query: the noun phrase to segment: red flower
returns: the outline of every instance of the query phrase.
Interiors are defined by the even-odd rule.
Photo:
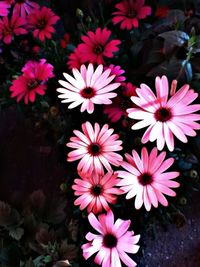
[[[40,8],[40,7],[37,3],[27,0],[22,0],[24,1],[20,0],[22,1],[16,1],[16,2],[13,9],[13,14],[14,12],[17,16],[26,17],[27,14],[29,14],[33,12],[35,12],[35,10]]]
[[[0,4],[0,16],[7,16],[9,12],[8,10],[10,7],[10,5],[5,1],[1,1]]]
[[[115,7],[119,10],[115,12],[114,11],[113,15],[117,15],[112,19],[112,21],[114,24],[121,23],[120,28],[123,29],[131,30],[133,28],[138,28],[139,24],[138,20],[146,18],[147,16],[151,14],[151,7],[149,6],[144,6],[144,0],[134,0],[136,1],[130,0],[125,0],[115,5]]]
[[[91,31],[87,32],[87,36],[85,35],[81,38],[84,43],[80,44],[79,43],[78,50],[84,63],[85,62],[89,61],[91,63],[104,64],[104,58],[111,58],[113,57],[113,53],[118,51],[119,49],[117,46],[122,42],[119,40],[108,40],[110,39],[111,31],[106,29],[106,28],[102,29],[98,28],[95,33]]]
[[[70,36],[67,32],[66,34],[64,34],[63,38],[60,42],[60,46],[64,49],[66,48],[70,40]]]
[[[77,68],[78,69],[80,68],[83,62],[81,57],[77,48],[75,48],[74,52],[69,55],[67,64],[69,69]]]
[[[4,17],[1,19],[0,20],[0,40],[4,40],[2,41],[6,44],[10,44],[12,41],[13,36],[16,35],[26,34],[27,32],[27,30],[25,28],[26,20],[23,18],[19,17],[14,14],[13,14],[11,19],[9,22],[8,17]]]
[[[45,38],[50,39],[51,39],[52,35],[55,31],[54,27],[53,27],[59,19],[59,17],[54,14],[51,9],[46,7],[41,7],[43,8],[39,9],[36,10],[28,16],[28,27],[33,30],[33,34],[34,38],[39,38],[43,43],[45,40]]]
[[[160,6],[162,7],[158,7],[155,12],[155,16],[158,17],[162,18],[166,17],[169,11],[169,8],[166,6]]]

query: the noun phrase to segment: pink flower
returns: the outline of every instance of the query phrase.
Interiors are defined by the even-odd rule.
[[[104,107],[104,113],[107,114],[110,120],[115,123],[116,122],[120,120],[123,116],[126,117],[128,116],[126,109],[134,106],[134,105],[131,100],[130,97],[135,95],[135,93],[136,87],[134,86],[130,83],[122,83],[118,90],[118,96],[115,98],[114,99],[112,104],[105,106]]]
[[[78,45],[78,49],[84,63],[85,62],[89,61],[91,63],[104,64],[104,58],[111,58],[115,55],[112,54],[120,49],[117,47],[121,42],[120,40],[108,40],[110,39],[111,31],[106,29],[97,28],[95,33],[91,31],[88,32],[86,37],[85,35],[81,37],[81,38],[84,43]]]
[[[75,200],[74,204],[76,205],[80,205],[80,209],[82,210],[87,207],[87,209],[88,213],[92,211],[96,214],[102,211],[102,209],[105,209],[106,211],[110,210],[108,203],[115,204],[117,199],[117,195],[118,195],[124,192],[118,188],[115,187],[116,185],[119,181],[119,179],[117,179],[117,174],[114,174],[110,172],[108,172],[104,175],[100,175],[96,173],[92,173],[92,174],[88,176],[87,174],[80,174],[80,175],[82,179],[75,179],[75,183],[72,187],[75,191],[75,195],[80,197]]]
[[[16,1],[16,2],[13,9],[13,13],[17,15],[15,16],[20,16],[25,18],[27,14],[28,14],[32,13],[36,11],[36,9],[38,9],[41,7],[38,4],[32,1],[26,0],[22,0],[20,1]]]
[[[140,121],[133,125],[131,129],[135,130],[140,129],[148,126],[148,127],[142,138],[142,143],[149,141],[154,142],[157,138],[157,146],[159,150],[162,150],[166,142],[167,147],[170,151],[174,150],[174,135],[181,141],[185,143],[187,142],[186,135],[191,136],[195,136],[196,134],[195,129],[200,129],[200,125],[194,121],[200,120],[200,114],[192,114],[196,111],[200,110],[200,104],[190,105],[199,95],[192,89],[189,90],[189,85],[183,85],[168,101],[169,90],[168,81],[166,76],[160,77],[156,77],[155,85],[157,97],[155,95],[149,87],[145,84],[141,84],[140,88],[136,90],[138,97],[131,97],[132,101],[139,107],[128,109],[129,117]]]
[[[111,68],[111,73],[109,74],[114,75],[115,75],[115,82],[122,82],[126,80],[126,77],[121,75],[125,73],[125,71],[119,66],[115,66],[112,64],[111,64],[107,67],[105,67],[105,70],[109,68],[110,70]]]
[[[10,6],[6,1],[1,1],[0,4],[0,16],[7,16],[9,12],[9,10],[7,10],[11,7]]]
[[[80,68],[83,62],[79,53],[78,49],[76,47],[74,51],[74,52],[69,55],[67,63],[69,69],[77,68],[78,69]]]
[[[11,93],[12,91],[11,97],[17,97],[17,102],[19,102],[23,97],[26,105],[30,100],[30,102],[34,102],[35,100],[36,94],[43,95],[45,94],[45,91],[47,87],[46,85],[46,81],[50,78],[54,76],[53,73],[53,67],[50,63],[45,63],[46,61],[45,59],[41,59],[40,62],[28,61],[25,65],[23,69],[22,68],[23,74],[18,79],[14,80],[12,85],[10,88]]]
[[[118,83],[110,83],[116,77],[113,75],[109,77],[111,70],[109,69],[103,72],[103,65],[98,66],[94,72],[94,66],[90,63],[87,69],[85,65],[82,65],[79,72],[78,69],[72,69],[74,78],[67,73],[63,73],[64,77],[66,78],[68,82],[62,80],[58,80],[60,84],[66,88],[58,88],[57,91],[62,94],[57,97],[65,99],[61,102],[66,103],[72,102],[68,108],[71,109],[81,104],[81,112],[87,111],[89,114],[93,113],[94,109],[94,104],[109,104],[113,102],[110,99],[116,96],[118,94],[111,92],[121,85]]]
[[[157,155],[158,151],[155,147],[148,156],[148,150],[143,146],[141,154],[141,159],[135,150],[132,151],[132,156],[126,153],[125,156],[128,162],[124,161],[120,165],[127,171],[117,171],[119,177],[123,178],[118,184],[126,194],[127,192],[126,199],[130,199],[136,196],[135,201],[135,208],[140,209],[143,204],[148,212],[150,210],[152,205],[157,208],[158,206],[158,202],[167,207],[168,202],[164,195],[173,196],[177,194],[169,188],[174,188],[179,187],[179,183],[171,180],[179,176],[179,172],[165,172],[173,163],[175,159],[171,158],[164,160],[166,156],[166,152],[163,152]]]
[[[114,152],[122,150],[121,146],[122,142],[121,140],[117,140],[120,136],[117,134],[112,134],[115,129],[109,129],[107,124],[104,125],[101,130],[98,123],[95,123],[94,130],[92,126],[89,122],[85,122],[82,126],[83,133],[77,130],[72,131],[77,136],[69,138],[71,142],[67,143],[67,146],[76,149],[69,153],[67,159],[69,162],[81,159],[78,165],[78,171],[81,172],[90,174],[94,171],[99,174],[103,174],[104,172],[103,165],[107,171],[112,172],[111,164],[115,166],[119,166],[122,160],[122,156]]]
[[[59,17],[55,15],[51,9],[46,7],[42,7],[41,9],[37,9],[27,17],[28,19],[28,27],[33,30],[33,34],[34,38],[39,38],[41,42],[45,42],[45,38],[50,39],[51,39],[52,35],[55,31],[54,27],[53,27],[59,19]]]
[[[147,16],[151,14],[151,7],[149,6],[144,6],[144,0],[125,0],[121,2],[116,4],[115,6],[118,11],[114,12],[113,13],[114,17],[112,20],[113,24],[121,23],[120,28],[123,29],[131,30],[133,28],[138,28],[139,24],[138,20],[146,18]]]
[[[133,267],[137,265],[127,254],[128,253],[134,254],[138,252],[139,248],[137,244],[140,238],[140,235],[134,235],[134,231],[128,231],[129,226],[130,228],[131,220],[126,220],[118,219],[114,223],[114,216],[111,210],[106,213],[108,214],[103,214],[99,215],[97,219],[93,213],[88,214],[88,219],[91,225],[99,234],[87,233],[86,238],[90,242],[82,245],[83,255],[86,260],[95,253],[97,253],[94,259],[94,262],[105,267],[121,267],[121,260],[126,266]]]
[[[12,42],[12,38],[16,35],[18,36],[19,35],[26,34],[27,32],[26,28],[25,30],[26,20],[13,14],[11,20],[9,21],[7,16],[0,19],[0,40],[4,40],[2,41],[6,44],[10,44]]]

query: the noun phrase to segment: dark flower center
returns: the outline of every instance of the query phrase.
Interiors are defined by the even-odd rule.
[[[99,154],[101,150],[101,148],[99,144],[94,143],[90,145],[88,149],[89,153],[94,156],[100,155]]]
[[[159,109],[155,112],[155,118],[156,120],[161,122],[165,122],[171,119],[172,118],[172,114],[170,110],[171,109],[168,109],[163,107]]]
[[[152,183],[153,180],[152,175],[151,175],[148,173],[145,173],[141,174],[138,178],[139,183],[144,186]]]
[[[128,18],[135,18],[137,16],[137,12],[133,9],[130,9],[127,15]]]
[[[38,19],[37,26],[39,29],[44,29],[45,28],[47,23],[45,19],[40,19],[39,21]]]
[[[24,0],[16,0],[16,3],[24,3],[26,1]]]
[[[112,234],[109,233],[105,235],[103,239],[103,245],[108,248],[111,248],[116,247],[117,243],[117,238]]]
[[[94,96],[95,96],[96,93],[94,89],[90,87],[86,87],[88,88],[85,88],[80,92],[81,96],[87,99],[92,98]]]
[[[92,187],[92,191],[91,189],[93,195],[97,196],[101,195],[102,191],[102,187],[100,185],[96,185]]]
[[[104,46],[99,45],[95,46],[93,50],[96,55],[97,53],[97,55],[102,53],[103,51],[103,47]]]
[[[30,80],[27,84],[28,90],[31,90],[37,87],[38,87],[39,83],[40,84],[38,80]]]
[[[130,99],[127,98],[127,100],[124,96],[124,98],[120,99],[119,106],[121,110],[125,111],[132,106],[132,101],[131,103]]]

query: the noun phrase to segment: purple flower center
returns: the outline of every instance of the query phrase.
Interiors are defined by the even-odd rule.
[[[91,191],[93,195],[97,196],[101,195],[102,191],[102,189],[101,185],[96,185],[92,187]]]
[[[100,154],[101,149],[100,145],[96,143],[92,143],[89,147],[88,149],[89,153],[93,156],[96,156]]]
[[[39,84],[40,84],[38,80],[30,80],[27,84],[27,85],[28,90],[31,90],[36,88],[36,86],[37,88]]]
[[[153,180],[152,175],[151,175],[148,173],[145,173],[141,174],[138,178],[139,183],[144,186],[152,183]]]
[[[88,87],[83,89],[82,89],[80,93],[82,97],[87,98],[85,99],[89,99],[93,97],[93,95],[94,97],[96,93],[94,89],[90,87]]]
[[[108,248],[111,248],[116,247],[117,243],[117,239],[116,236],[112,235],[114,234],[109,233],[105,235],[103,239],[103,245]]]
[[[163,108],[158,109],[155,113],[155,118],[156,120],[161,122],[165,122],[171,119],[172,118],[172,114],[170,109],[162,107]]]
[[[93,52],[98,55],[102,53],[104,49],[103,50],[103,46],[99,45],[98,45],[94,47]]]

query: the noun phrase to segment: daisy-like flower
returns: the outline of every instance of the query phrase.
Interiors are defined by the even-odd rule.
[[[179,187],[179,183],[171,180],[179,176],[179,172],[174,171],[172,172],[165,172],[174,162],[174,158],[169,158],[165,161],[166,153],[167,152],[163,152],[158,155],[158,151],[157,148],[153,148],[149,156],[147,149],[143,146],[141,154],[141,159],[135,150],[132,151],[132,156],[126,153],[125,156],[127,161],[122,161],[121,166],[127,171],[117,171],[118,175],[122,180],[118,184],[126,194],[127,192],[126,199],[130,199],[136,196],[135,201],[135,208],[139,210],[144,203],[144,205],[146,210],[149,211],[152,205],[157,208],[158,206],[158,202],[167,207],[168,202],[164,195],[173,196],[177,194],[170,188],[175,188]]]
[[[146,18],[147,16],[151,14],[151,7],[149,6],[145,6],[144,3],[146,1],[142,0],[125,0],[121,2],[116,4],[115,6],[118,11],[111,13],[114,15],[114,19],[113,17],[112,21],[114,25],[120,23],[121,23],[120,28],[123,29],[131,30],[133,28],[138,28],[139,24],[138,20]]]
[[[27,32],[26,28],[25,30],[26,20],[23,18],[19,17],[14,14],[13,14],[10,20],[9,20],[7,16],[6,16],[1,19],[0,20],[0,40],[4,40],[2,41],[6,44],[10,44],[12,42],[12,38],[16,35],[16,36],[24,34],[28,33]]]
[[[141,121],[134,124],[131,129],[136,130],[148,126],[142,138],[142,143],[149,141],[154,142],[157,138],[157,146],[159,150],[162,150],[166,142],[167,147],[170,151],[174,151],[174,135],[181,141],[186,143],[187,139],[186,135],[195,137],[196,133],[194,130],[200,129],[200,125],[195,121],[200,120],[200,114],[194,114],[194,112],[200,110],[200,104],[189,105],[199,96],[192,88],[191,90],[188,84],[181,87],[177,92],[173,94],[168,101],[169,89],[168,80],[166,76],[156,77],[155,85],[157,97],[146,84],[141,84],[140,88],[136,88],[137,96],[131,97],[132,101],[139,107],[127,109],[127,111],[130,118]],[[173,87],[176,81],[172,81],[172,91],[174,91]]]
[[[126,79],[126,77],[121,75],[125,73],[125,72],[120,66],[116,66],[112,64],[111,64],[107,67],[105,67],[105,70],[109,68],[110,70],[111,68],[111,73],[109,74],[114,75],[115,75],[115,82],[124,82]]]
[[[32,1],[26,0],[16,0],[15,3],[13,10],[13,14],[14,13],[18,16],[24,17],[25,18],[27,14],[29,14],[33,12],[35,12],[35,10],[40,8],[40,6],[36,3]]]
[[[117,140],[120,136],[117,134],[112,134],[115,130],[111,128],[109,129],[107,123],[100,129],[99,123],[95,123],[94,130],[92,126],[89,122],[85,122],[82,126],[83,133],[77,130],[72,131],[77,136],[69,138],[71,142],[67,143],[67,146],[76,149],[69,153],[67,159],[69,162],[81,159],[78,165],[78,171],[81,172],[91,174],[93,171],[99,174],[103,174],[104,172],[103,165],[107,169],[108,173],[113,171],[111,165],[119,166],[122,160],[123,160],[122,156],[115,152],[122,150],[122,140]]]
[[[128,253],[134,254],[138,252],[139,248],[137,244],[140,238],[140,235],[134,235],[134,231],[128,231],[129,226],[130,228],[131,221],[127,220],[117,219],[115,223],[114,216],[111,210],[106,213],[108,214],[103,214],[99,215],[97,219],[93,213],[88,214],[88,219],[91,225],[99,234],[87,233],[86,238],[89,242],[83,245],[82,244],[83,255],[86,260],[91,256],[96,253],[97,253],[94,259],[94,262],[105,267],[121,267],[121,260],[126,266],[133,267],[137,265],[127,254]]]
[[[105,209],[106,211],[110,210],[108,203],[113,204],[115,204],[117,199],[117,195],[121,194],[124,192],[122,190],[114,186],[121,180],[117,179],[117,174],[114,174],[110,172],[108,172],[104,175],[100,175],[96,173],[92,173],[92,174],[88,176],[87,174],[80,173],[81,179],[75,179],[75,183],[72,187],[75,191],[75,195],[80,197],[75,200],[74,204],[76,205],[80,205],[80,209],[82,210],[87,207],[87,210],[89,214],[92,210],[92,212],[96,214],[102,211],[102,209]]]
[[[11,87],[10,88],[11,93],[12,91],[11,97],[17,97],[17,102],[19,102],[23,97],[26,105],[30,100],[30,102],[34,102],[35,100],[36,94],[43,95],[45,94],[45,91],[47,87],[46,83],[48,79],[54,76],[53,73],[53,67],[51,64],[47,63],[45,59],[41,59],[40,62],[36,62],[32,61],[27,62],[22,70],[23,71],[23,75],[19,76],[19,78],[13,81],[13,83]]]
[[[94,109],[94,104],[111,104],[112,102],[110,99],[116,96],[118,94],[111,92],[120,86],[120,83],[110,83],[116,77],[113,75],[109,76],[111,71],[110,68],[103,72],[103,65],[98,66],[94,72],[94,66],[90,63],[87,69],[85,65],[81,65],[80,71],[77,69],[72,69],[74,78],[66,73],[62,73],[68,82],[61,80],[59,82],[64,88],[58,88],[57,91],[62,94],[57,97],[64,99],[60,102],[67,103],[73,102],[67,108],[71,109],[81,104],[81,112],[87,111],[89,114],[93,113]]]
[[[135,89],[136,91],[136,86],[133,86],[132,83],[122,83],[118,90],[118,94],[116,98],[114,98],[113,103],[104,107],[104,113],[107,114],[110,120],[115,123],[116,122],[120,120],[123,116],[126,117],[128,116],[127,109],[128,108],[133,107],[134,105],[130,98],[132,96],[136,95]]]
[[[78,69],[80,68],[83,62],[79,52],[77,48],[75,48],[75,50],[69,55],[67,63],[69,69],[77,68]]]
[[[83,61],[83,62],[87,62],[100,64],[104,64],[104,58],[111,58],[114,56],[113,53],[118,51],[119,50],[118,45],[122,42],[119,40],[110,40],[111,32],[111,31],[106,28],[102,29],[101,28],[97,28],[95,33],[91,31],[88,32],[87,35],[82,36],[81,38],[84,43],[78,45],[78,49]]]
[[[9,10],[7,10],[11,7],[10,6],[6,1],[1,1],[0,4],[0,16],[7,16],[9,12]]]
[[[43,42],[45,41],[45,38],[50,39],[51,39],[52,35],[55,31],[55,28],[53,27],[57,22],[59,19],[59,17],[53,13],[53,12],[50,8],[44,7],[40,8],[42,9],[37,9],[33,12],[27,17],[28,21],[28,26],[32,31],[33,29],[33,34],[34,38],[39,38],[40,41]]]

